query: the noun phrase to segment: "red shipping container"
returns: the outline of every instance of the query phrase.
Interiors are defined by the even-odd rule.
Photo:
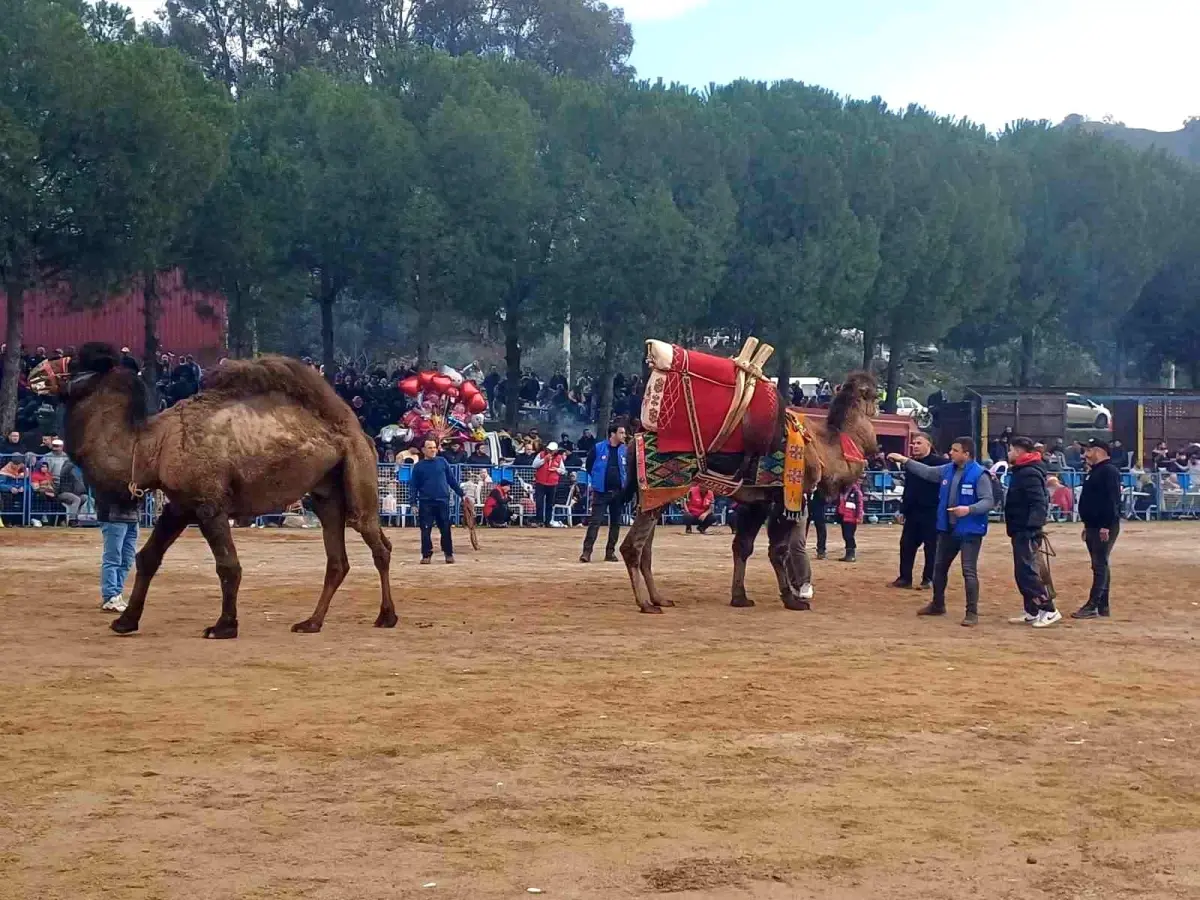
[[[111,298],[101,306],[78,309],[71,308],[69,288],[58,291],[32,291],[25,294],[25,317],[22,343],[29,350],[39,346],[52,350],[94,341],[108,342],[116,348],[129,347],[139,359],[144,345],[143,294],[140,287]],[[186,289],[181,271],[176,270],[158,275],[160,314],[158,325],[159,344],[163,351],[177,355],[192,354],[204,364],[211,364],[225,354],[226,304],[222,296]],[[7,316],[7,298],[0,290],[0,323]]]

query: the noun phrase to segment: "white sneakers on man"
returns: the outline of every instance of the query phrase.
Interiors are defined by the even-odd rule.
[[[103,601],[101,608],[104,611],[123,613],[127,608],[127,602],[121,594]]]
[[[1036,628],[1041,628],[1048,627],[1062,620],[1062,616],[1060,612],[1056,610],[1041,610],[1031,624]]]
[[[800,588],[799,593],[800,599],[807,600],[813,599],[814,595],[814,589],[811,582],[803,584]]]
[[[1037,615],[1027,613],[1023,613],[1021,616],[1009,618],[1008,621],[1011,624],[1032,624],[1038,619]]]

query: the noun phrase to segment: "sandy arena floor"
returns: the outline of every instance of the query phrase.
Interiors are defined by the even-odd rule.
[[[208,550],[192,530],[166,559],[137,637],[112,636],[97,600],[98,532],[0,530],[0,672],[0,897],[36,900],[99,898],[390,900],[403,897],[518,898],[539,887],[547,898],[622,898],[663,894],[684,898],[1200,898],[1200,525],[1129,525],[1115,551],[1114,619],[1036,630],[1004,624],[1019,609],[1004,538],[995,531],[984,548],[982,627],[914,617],[924,595],[883,588],[895,574],[897,528],[864,528],[859,564],[819,563],[814,611],[787,613],[776,600],[764,545],[751,565],[752,610],[728,607],[728,537],[689,537],[665,528],[656,547],[660,583],[681,606],[657,617],[636,614],[622,565],[576,563],[581,531],[482,533],[482,552],[461,551],[459,566],[416,567],[416,530],[392,531],[400,628],[371,629],[379,596],[368,553],[351,535],[352,571],[320,636],[291,635],[288,625],[310,614],[324,569],[319,533],[238,531],[244,569],[240,640],[208,643],[198,637],[220,608]],[[1054,530],[1061,607],[1074,610],[1087,585],[1086,557],[1075,526]],[[961,580],[952,578],[952,613],[961,613]]]

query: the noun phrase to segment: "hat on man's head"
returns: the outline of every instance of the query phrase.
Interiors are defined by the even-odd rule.
[[[559,448],[558,444],[555,442],[551,442],[547,445],[546,449],[551,452],[557,452]]]
[[[1106,441],[1096,438],[1090,438],[1085,445],[1085,447],[1090,448],[1097,448],[1101,449],[1106,453],[1110,453],[1110,444]]]
[[[56,439],[51,440],[51,446],[54,448],[61,448],[65,445],[62,439]]]

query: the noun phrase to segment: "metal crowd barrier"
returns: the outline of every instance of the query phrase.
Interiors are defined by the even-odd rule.
[[[1145,521],[1200,518],[1200,478],[1184,473],[1123,471],[1122,476],[1122,514]],[[518,525],[539,520],[534,505],[534,468],[527,466],[490,466],[452,465],[457,481],[471,497],[480,515],[492,487],[504,480],[511,484],[509,502],[516,512]],[[33,524],[65,524],[68,510],[56,499],[43,497],[34,490],[30,474],[43,457],[26,454],[0,455],[0,467],[15,460],[26,464],[24,476],[14,490],[11,486],[0,489],[0,521],[7,526],[25,527]],[[387,526],[403,527],[417,524],[417,510],[409,494],[412,466],[381,463],[377,469],[382,521]],[[555,494],[551,520],[567,525],[585,524],[590,514],[591,494],[587,472],[580,468],[569,468]],[[869,471],[863,481],[868,523],[892,522],[899,511],[904,478],[890,471]],[[1057,521],[1075,521],[1084,472],[1074,470],[1051,473],[1066,490],[1051,498],[1051,518]],[[142,511],[142,525],[151,526],[156,519],[162,495],[147,494]],[[682,503],[676,502],[663,511],[663,522],[675,524],[683,521]],[[94,520],[90,490],[78,516],[81,524]],[[462,523],[461,502],[452,494],[452,521]],[[276,519],[282,521],[287,510],[258,518],[259,526]],[[719,499],[716,505],[719,518],[724,522],[730,504]],[[826,505],[830,519],[836,514],[836,501]],[[632,509],[626,508],[625,522],[631,521]],[[1007,473],[1001,481],[1007,486]]]

